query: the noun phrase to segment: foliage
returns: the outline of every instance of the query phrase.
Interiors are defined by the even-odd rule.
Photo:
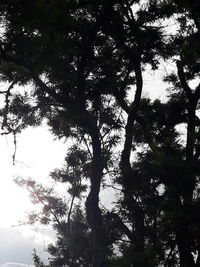
[[[45,119],[53,134],[58,138],[65,138],[73,143],[68,150],[63,168],[52,171],[50,175],[55,181],[69,185],[66,194],[70,200],[66,202],[50,189],[43,187],[32,180],[19,179],[18,183],[31,192],[33,202],[41,206],[39,212],[31,214],[29,224],[38,221],[44,224],[52,224],[57,234],[56,243],[49,246],[50,259],[46,266],[88,266],[95,267],[116,266],[153,267],[157,266],[172,267],[200,267],[199,175],[200,141],[199,129],[200,69],[199,65],[200,7],[198,1],[192,0],[145,1],[135,0],[113,0],[109,1],[97,0],[23,1],[1,0],[0,22],[2,29],[0,44],[0,80],[11,83],[7,90],[0,93],[5,95],[5,105],[0,111],[3,133],[19,133],[29,125],[37,126]],[[166,101],[154,100],[142,97],[144,72],[148,69],[160,71],[160,62],[169,63],[173,66],[163,78],[163,85],[170,86]],[[100,192],[106,187],[115,196],[116,202],[106,208],[101,206]],[[45,266],[34,252],[35,266]],[[15,85],[24,86],[17,93]]]

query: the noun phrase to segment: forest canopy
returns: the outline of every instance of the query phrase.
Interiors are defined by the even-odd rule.
[[[55,137],[70,140],[72,145],[66,152],[65,164],[62,169],[52,170],[50,175],[55,181],[69,185],[66,194],[71,199],[67,203],[55,193],[30,179],[19,179],[17,182],[31,192],[34,204],[40,203],[43,207],[38,214],[30,214],[29,223],[39,221],[44,224],[52,224],[57,234],[57,242],[48,246],[49,262],[44,264],[34,252],[35,266],[104,267],[109,266],[132,267],[200,267],[200,129],[199,107],[200,91],[200,2],[196,0],[70,0],[0,0],[0,81],[9,83],[8,89],[0,92],[6,99],[0,111],[1,133],[16,135],[29,126],[39,126],[44,120]],[[169,64],[173,67],[163,75],[163,84],[167,92],[166,100],[153,99],[143,96],[144,84],[144,73],[148,68],[158,73],[161,69],[161,64]],[[103,188],[110,190],[115,199],[111,207],[103,207],[99,195]],[[148,90],[158,90],[156,87]],[[16,90],[17,85],[22,89]]]

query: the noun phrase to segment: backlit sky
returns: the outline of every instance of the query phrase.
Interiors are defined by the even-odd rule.
[[[0,136],[0,216],[0,235],[1,239],[0,246],[0,266],[8,262],[31,263],[32,261],[32,249],[35,247],[42,253],[48,243],[54,237],[51,237],[52,233],[41,226],[39,229],[32,229],[28,227],[17,226],[19,221],[23,221],[26,217],[26,211],[32,208],[27,192],[23,189],[19,187],[13,182],[13,178],[19,175],[25,178],[28,177],[41,181],[47,181],[48,173],[57,167],[61,167],[66,151],[66,146],[63,142],[54,140],[53,138],[45,127],[40,127],[38,128],[30,128],[24,131],[18,138],[16,160],[15,166],[12,165],[13,143],[12,136],[8,137]]]

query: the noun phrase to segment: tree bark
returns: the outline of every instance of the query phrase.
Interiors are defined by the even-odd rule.
[[[179,229],[177,229],[176,234],[176,236],[178,247],[180,258],[180,267],[194,267],[195,265],[193,256],[191,252],[190,238],[189,235],[188,225],[186,225],[185,226],[184,221],[182,225],[179,225]]]
[[[101,145],[100,139],[98,133],[97,128],[96,131],[92,130],[91,132],[92,142],[93,153],[92,166],[90,181],[91,183],[90,192],[87,198],[86,207],[87,219],[92,231],[93,241],[92,239],[94,252],[93,256],[92,263],[94,267],[105,267],[105,243],[104,232],[103,228],[102,221],[101,211],[99,207],[99,195],[101,183],[103,168],[102,164]]]
[[[136,120],[137,114],[139,108],[142,91],[143,85],[143,80],[142,76],[141,65],[138,61],[135,66],[136,86],[136,91],[134,99],[132,103],[128,109],[127,107],[128,116],[126,125],[125,130],[125,141],[124,146],[121,157],[121,161],[120,165],[122,174],[122,183],[124,190],[124,199],[127,204],[127,209],[132,217],[134,228],[134,237],[133,243],[134,247],[134,251],[137,256],[133,266],[140,267],[144,266],[143,255],[144,257],[144,217],[143,210],[138,206],[140,205],[133,200],[133,194],[137,187],[138,181],[134,181],[134,172],[131,166],[130,159],[131,154],[133,137],[134,133],[134,124]]]
[[[77,75],[77,90],[76,94],[77,106],[77,124],[87,132],[91,138],[92,142],[92,147],[93,151],[92,156],[92,162],[90,180],[90,192],[87,198],[86,205],[86,210],[87,220],[92,232],[93,253],[92,264],[93,267],[105,267],[105,243],[104,232],[103,228],[102,221],[101,211],[99,207],[99,195],[103,171],[102,157],[101,146],[100,133],[95,119],[87,110],[85,106],[86,103],[85,96],[86,87],[85,76],[84,74],[87,63],[85,55],[81,55],[78,60]]]

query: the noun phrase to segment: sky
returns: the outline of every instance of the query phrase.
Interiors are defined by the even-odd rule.
[[[29,128],[21,133],[17,138],[17,149],[15,165],[12,164],[12,157],[14,148],[12,136],[0,136],[0,192],[0,235],[1,239],[0,246],[0,266],[21,266],[19,263],[31,264],[33,248],[37,249],[38,253],[43,259],[47,259],[47,255],[44,251],[48,243],[53,241],[54,236],[52,231],[42,226],[36,229],[29,226],[20,226],[19,222],[25,220],[28,211],[32,210],[33,207],[26,191],[15,184],[13,180],[16,177],[20,176],[24,178],[30,177],[42,182],[47,183],[49,172],[58,167],[61,167],[66,153],[66,142],[55,140],[46,127],[42,127],[34,128]],[[10,263],[16,263],[19,265],[10,265]]]

